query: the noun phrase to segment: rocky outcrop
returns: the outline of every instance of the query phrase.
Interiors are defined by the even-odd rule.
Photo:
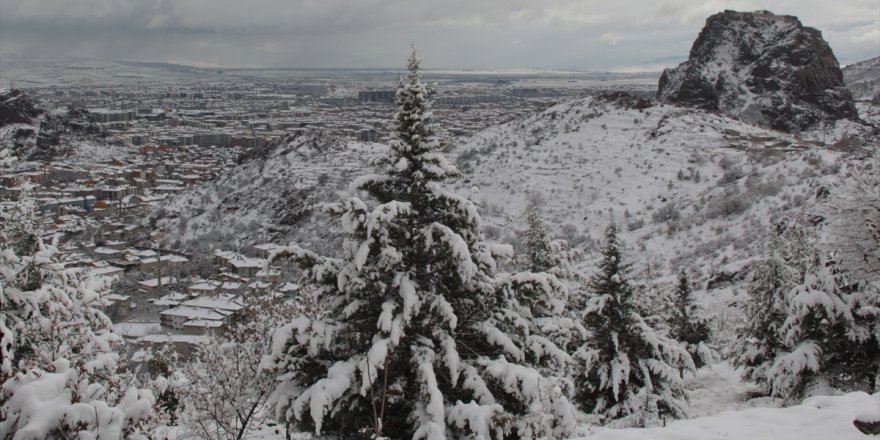
[[[880,104],[880,57],[877,57],[846,66],[843,70],[844,80],[848,88],[856,99],[872,100],[875,104]]]
[[[17,89],[0,92],[0,127],[10,124],[19,123],[30,124],[35,117],[42,113],[42,110],[37,107],[31,97],[22,91]]]
[[[725,11],[709,17],[691,49],[688,60],[675,68],[665,70],[660,79],[657,96],[662,101],[720,112],[751,123],[787,132],[803,130],[824,121],[844,119],[859,119],[851,93],[844,84],[841,69],[831,49],[818,30],[803,26],[795,16],[776,15],[768,11],[746,12]]]
[[[106,132],[101,125],[90,120],[88,111],[80,108],[70,107],[65,110],[58,110],[47,113],[40,122],[36,140],[36,148],[27,156],[27,160],[50,161],[59,156],[70,154],[72,146],[71,140],[93,140],[97,141],[106,137]]]

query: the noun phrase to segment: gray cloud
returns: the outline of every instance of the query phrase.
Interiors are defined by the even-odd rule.
[[[47,58],[70,56],[109,59],[150,60],[212,65],[321,67],[383,67],[399,65],[411,40],[417,42],[429,67],[480,68],[546,67],[587,68],[639,63],[651,59],[685,54],[707,16],[726,7],[742,10],[765,9],[799,16],[805,24],[822,30],[843,63],[880,55],[880,10],[875,0],[854,0],[831,2],[824,0],[710,0],[666,0],[658,3],[630,0],[254,0],[3,0],[0,4],[0,56],[19,58]]]

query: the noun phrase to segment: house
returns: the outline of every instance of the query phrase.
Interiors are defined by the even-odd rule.
[[[186,321],[183,325],[184,334],[193,335],[202,335],[212,331],[216,331],[223,328],[225,324],[223,321],[216,321],[197,319]]]
[[[240,282],[227,281],[220,284],[220,292],[227,294],[240,294],[243,290],[244,284]]]
[[[187,300],[190,296],[177,292],[171,292],[157,299],[150,299],[148,300],[159,314],[160,313],[165,310],[178,306],[182,302]]]
[[[157,274],[158,269],[157,264],[161,264],[161,271],[167,273],[171,273],[178,270],[182,270],[189,262],[189,258],[174,254],[165,254],[158,258],[154,257],[142,259],[141,261],[140,270],[146,274]]]
[[[100,246],[93,249],[92,252],[96,257],[102,260],[108,260],[117,258],[121,256],[123,251],[103,246]]]
[[[258,272],[266,266],[267,262],[263,259],[238,257],[228,261],[227,264],[234,272],[236,274],[242,277],[249,278],[254,278]]]
[[[223,326],[226,322],[226,319],[234,313],[229,311],[200,307],[194,307],[181,305],[167,310],[160,313],[160,323],[164,326],[172,328],[176,330],[183,330],[185,323],[192,320],[219,321]]]
[[[125,314],[128,310],[130,296],[110,293],[112,294],[106,294],[101,297],[102,306],[106,314],[112,319],[117,319]]]
[[[254,281],[247,286],[247,293],[255,295],[261,295],[268,294],[272,285],[272,284],[264,282],[258,281]]]
[[[254,245],[253,247],[257,253],[257,255],[261,258],[267,259],[272,252],[282,247],[272,243],[267,243],[263,244]]]
[[[281,270],[274,267],[269,267],[271,268],[259,270],[255,275],[257,280],[269,283],[279,283],[281,280]]]
[[[98,267],[89,271],[89,278],[100,277],[117,278],[122,276],[124,272],[122,268],[110,265]]]
[[[187,290],[190,295],[197,296],[213,296],[217,294],[219,285],[212,282],[201,282],[188,286]]]
[[[226,311],[238,316],[245,307],[245,306],[240,297],[231,295],[222,295],[214,297],[197,297],[183,302],[180,306],[205,308],[208,309]]]
[[[300,286],[294,283],[288,282],[282,285],[277,287],[274,291],[284,296],[291,297],[296,294],[300,290]]]
[[[138,290],[144,293],[155,293],[166,287],[170,284],[175,284],[179,281],[176,278],[167,276],[163,276],[161,279],[155,278],[145,280],[138,283]]]

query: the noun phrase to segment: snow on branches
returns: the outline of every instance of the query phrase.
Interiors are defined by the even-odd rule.
[[[153,397],[149,391],[130,386],[118,367],[118,352],[123,340],[112,332],[110,320],[99,310],[102,294],[108,286],[104,279],[86,279],[82,273],[64,268],[57,262],[57,247],[43,242],[28,189],[26,186],[18,203],[0,208],[0,324],[3,361],[0,367],[0,437],[21,439],[77,436],[84,438],[104,437],[108,438],[145,437],[151,428]]]
[[[440,153],[443,143],[436,137],[425,86],[420,79],[418,59],[414,51],[408,62],[409,74],[401,79],[396,98],[396,130],[387,155],[375,161],[385,174],[356,179],[350,189],[367,193],[375,204],[353,197],[325,208],[339,219],[346,236],[341,259],[327,259],[294,246],[281,250],[274,258],[288,258],[304,269],[303,282],[315,290],[326,310],[313,318],[299,317],[276,331],[271,359],[265,365],[275,373],[276,389],[271,399],[279,417],[301,429],[347,437],[378,437],[427,439],[456,438],[476,434],[489,438],[512,436],[523,438],[563,436],[574,427],[568,381],[554,374],[569,356],[541,334],[540,319],[558,313],[565,299],[564,287],[550,274],[497,274],[499,260],[511,258],[510,247],[485,243],[478,213],[471,201],[451,193],[439,183],[459,175]]]

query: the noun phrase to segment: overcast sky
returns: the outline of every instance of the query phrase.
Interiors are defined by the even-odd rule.
[[[159,61],[206,66],[304,67],[394,67],[403,64],[411,41],[417,44],[425,67],[494,69],[523,68],[596,68],[637,64],[664,57],[685,56],[708,15],[724,9],[747,10],[766,9],[776,13],[797,15],[805,25],[820,29],[843,64],[880,55],[880,0],[713,0],[335,0],[0,0],[0,58],[57,59],[69,56],[108,60]]]

